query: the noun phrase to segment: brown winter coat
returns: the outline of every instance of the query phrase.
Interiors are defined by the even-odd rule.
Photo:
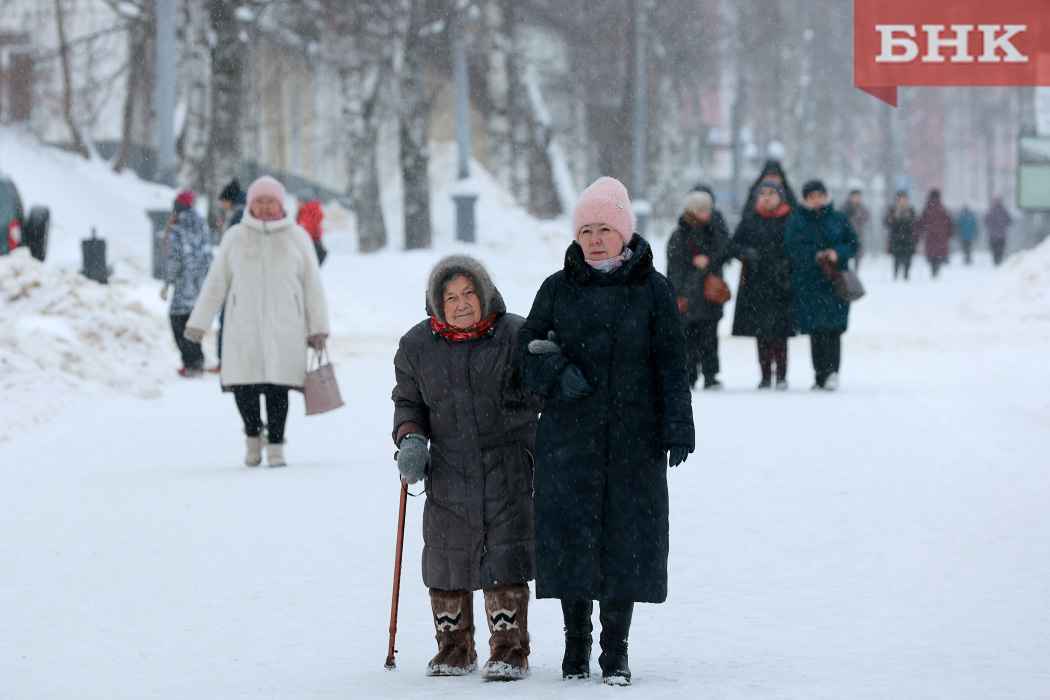
[[[430,439],[431,464],[428,470],[423,521],[424,545],[422,571],[425,586],[443,590],[476,590],[529,581],[534,577],[533,458],[539,403],[522,382],[515,358],[516,336],[525,319],[506,312],[503,301],[479,263],[464,256],[453,256],[447,269],[454,271],[458,264],[473,282],[483,303],[483,317],[496,312],[496,322],[486,334],[470,340],[452,341],[433,331],[428,317],[403,335],[394,360],[396,381],[392,396],[395,406],[393,426],[394,440],[406,432],[421,432]],[[447,276],[436,269],[428,291],[427,310],[440,309],[440,284]]]

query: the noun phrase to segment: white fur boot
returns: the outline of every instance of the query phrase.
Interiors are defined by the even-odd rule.
[[[245,464],[251,467],[258,466],[262,460],[262,451],[263,439],[261,435],[254,437],[246,437],[246,445]]]
[[[286,464],[283,453],[283,443],[267,443],[267,459],[270,467],[281,467],[286,466]]]

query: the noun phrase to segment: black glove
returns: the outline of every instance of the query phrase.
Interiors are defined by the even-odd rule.
[[[559,376],[559,379],[562,391],[569,400],[577,400],[586,396],[592,393],[593,389],[585,379],[582,372],[579,367],[573,364],[569,364],[564,368]]]
[[[409,484],[413,484],[423,479],[426,474],[426,469],[431,460],[426,438],[422,435],[417,433],[409,433],[403,437],[399,445],[399,451],[397,459],[398,468],[401,475]]]
[[[667,447],[668,453],[668,460],[670,468],[680,465],[686,460],[689,453],[689,448],[684,445],[671,445]]]

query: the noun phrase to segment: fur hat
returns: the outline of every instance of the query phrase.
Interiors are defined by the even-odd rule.
[[[576,205],[573,217],[573,225],[574,237],[578,239],[581,228],[588,224],[599,223],[607,224],[621,234],[625,247],[630,241],[634,232],[635,220],[626,188],[621,182],[611,177],[601,177],[583,191]]]
[[[449,323],[445,317],[443,297],[446,285],[455,277],[461,274],[470,279],[481,302],[482,320],[493,314],[493,300],[496,293],[494,284],[489,274],[481,262],[468,255],[453,254],[440,259],[433,268],[430,274],[427,286],[427,313],[436,317],[444,323]]]
[[[247,198],[247,203],[250,205],[256,198],[264,196],[272,196],[278,200],[283,206],[286,196],[286,191],[284,186],[278,181],[272,177],[264,175],[252,182],[248,189]]]
[[[185,211],[193,207],[195,200],[195,193],[189,190],[182,190],[176,196],[174,202],[174,209],[177,211]]]
[[[683,211],[693,213],[711,211],[713,206],[713,199],[711,195],[705,191],[697,190],[689,193],[684,200]]]

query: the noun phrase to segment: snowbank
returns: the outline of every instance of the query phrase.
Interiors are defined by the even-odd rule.
[[[1050,320],[1050,238],[1034,248],[1011,255],[983,287],[974,304],[977,309],[988,316],[995,316],[1003,314],[1029,319]]]
[[[146,398],[160,395],[159,387],[165,363],[171,365],[170,336],[164,318],[137,298],[137,288],[116,278],[110,285],[100,285],[75,272],[50,268],[30,257],[26,251],[20,249],[0,258],[0,383],[6,399],[0,408],[0,442],[27,425],[46,421],[76,395],[97,395],[100,388]]]

